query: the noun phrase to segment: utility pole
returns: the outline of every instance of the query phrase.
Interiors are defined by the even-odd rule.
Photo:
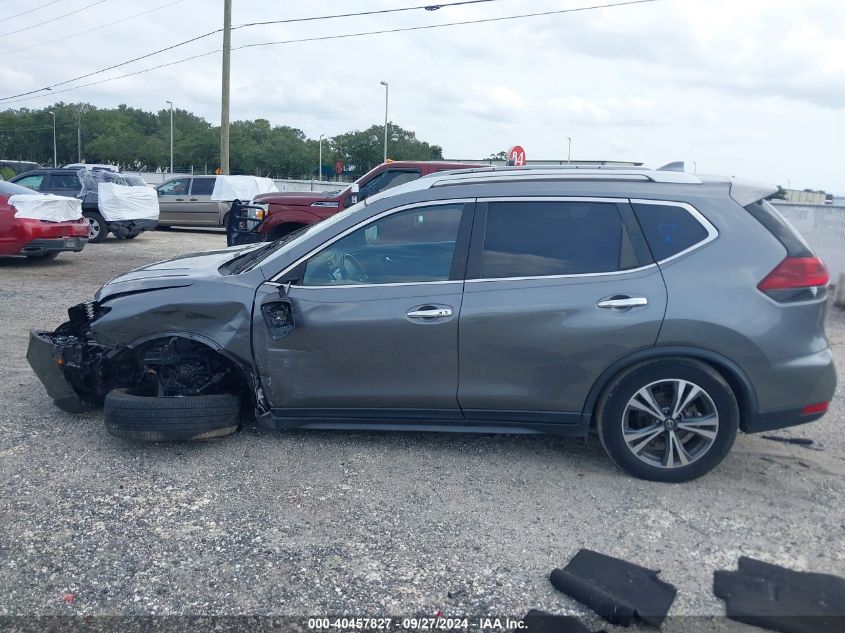
[[[230,86],[231,27],[232,0],[224,0],[224,24],[222,70],[222,100],[221,123],[220,164],[220,172],[225,175],[229,174],[230,169],[229,154]]]
[[[77,162],[82,163],[81,146],[81,109],[77,113],[78,122],[77,131],[78,158]]]
[[[388,132],[388,104],[389,86],[388,82],[384,81],[380,81],[381,85],[385,86],[385,111],[384,134],[384,149],[383,162],[387,163],[387,154]]]
[[[168,100],[166,101],[170,106],[170,173],[173,174],[174,169],[173,136],[173,105],[172,101]]]
[[[57,166],[57,155],[56,132],[56,116],[55,112],[51,111],[48,113],[52,116],[53,128],[53,140],[54,168],[58,167]]]
[[[318,181],[322,182],[322,140],[327,135],[323,134],[319,134],[319,146],[318,169]]]
[[[567,137],[568,143],[568,154],[567,163],[571,165],[571,153],[572,139],[571,137]]]

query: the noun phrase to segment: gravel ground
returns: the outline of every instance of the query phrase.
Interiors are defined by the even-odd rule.
[[[159,259],[225,245],[222,232],[151,232],[131,241],[110,240],[48,263],[0,259],[0,361],[4,370],[0,423],[0,615],[312,615],[457,614],[521,616],[530,608],[581,615],[592,627],[617,631],[550,586],[548,574],[584,546],[656,569],[679,590],[664,630],[760,630],[713,617],[724,613],[723,603],[711,594],[713,570],[734,568],[741,554],[799,569],[845,575],[845,440],[840,429],[845,409],[841,389],[824,420],[779,434],[813,439],[811,448],[742,435],[720,469],[689,485],[663,485],[631,479],[613,467],[596,441],[525,436],[310,431],[275,433],[249,426],[229,439],[193,444],[132,444],[106,434],[100,412],[72,416],[54,408],[24,358],[29,328],[52,329],[64,320],[66,307],[89,298],[101,284],[118,273]],[[844,376],[845,314],[832,308],[827,327]]]

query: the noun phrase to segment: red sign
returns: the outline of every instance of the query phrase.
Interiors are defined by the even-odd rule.
[[[343,165],[341,161],[337,161],[335,168],[336,173],[339,175],[343,172]]]
[[[525,151],[523,147],[519,145],[515,145],[509,150],[507,154],[508,158],[508,165],[521,166],[526,165],[526,156]]]

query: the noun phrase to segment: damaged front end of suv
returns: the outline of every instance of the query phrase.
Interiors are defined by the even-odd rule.
[[[101,288],[94,300],[77,305],[68,310],[69,319],[53,332],[31,331],[27,359],[56,405],[64,411],[78,413],[101,406],[114,394],[123,393],[125,397],[145,397],[147,401],[157,400],[171,408],[185,408],[194,400],[203,405],[203,400],[224,394],[241,409],[261,408],[263,399],[253,367],[249,332],[255,286],[250,279],[226,274],[224,264],[238,254],[228,250],[193,255],[141,268],[114,279]]]

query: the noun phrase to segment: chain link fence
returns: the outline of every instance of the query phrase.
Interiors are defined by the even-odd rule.
[[[838,279],[839,274],[845,271],[845,206],[819,205],[801,205],[775,202],[774,206],[794,227],[805,239],[818,256],[822,258],[828,269],[832,280]]]

